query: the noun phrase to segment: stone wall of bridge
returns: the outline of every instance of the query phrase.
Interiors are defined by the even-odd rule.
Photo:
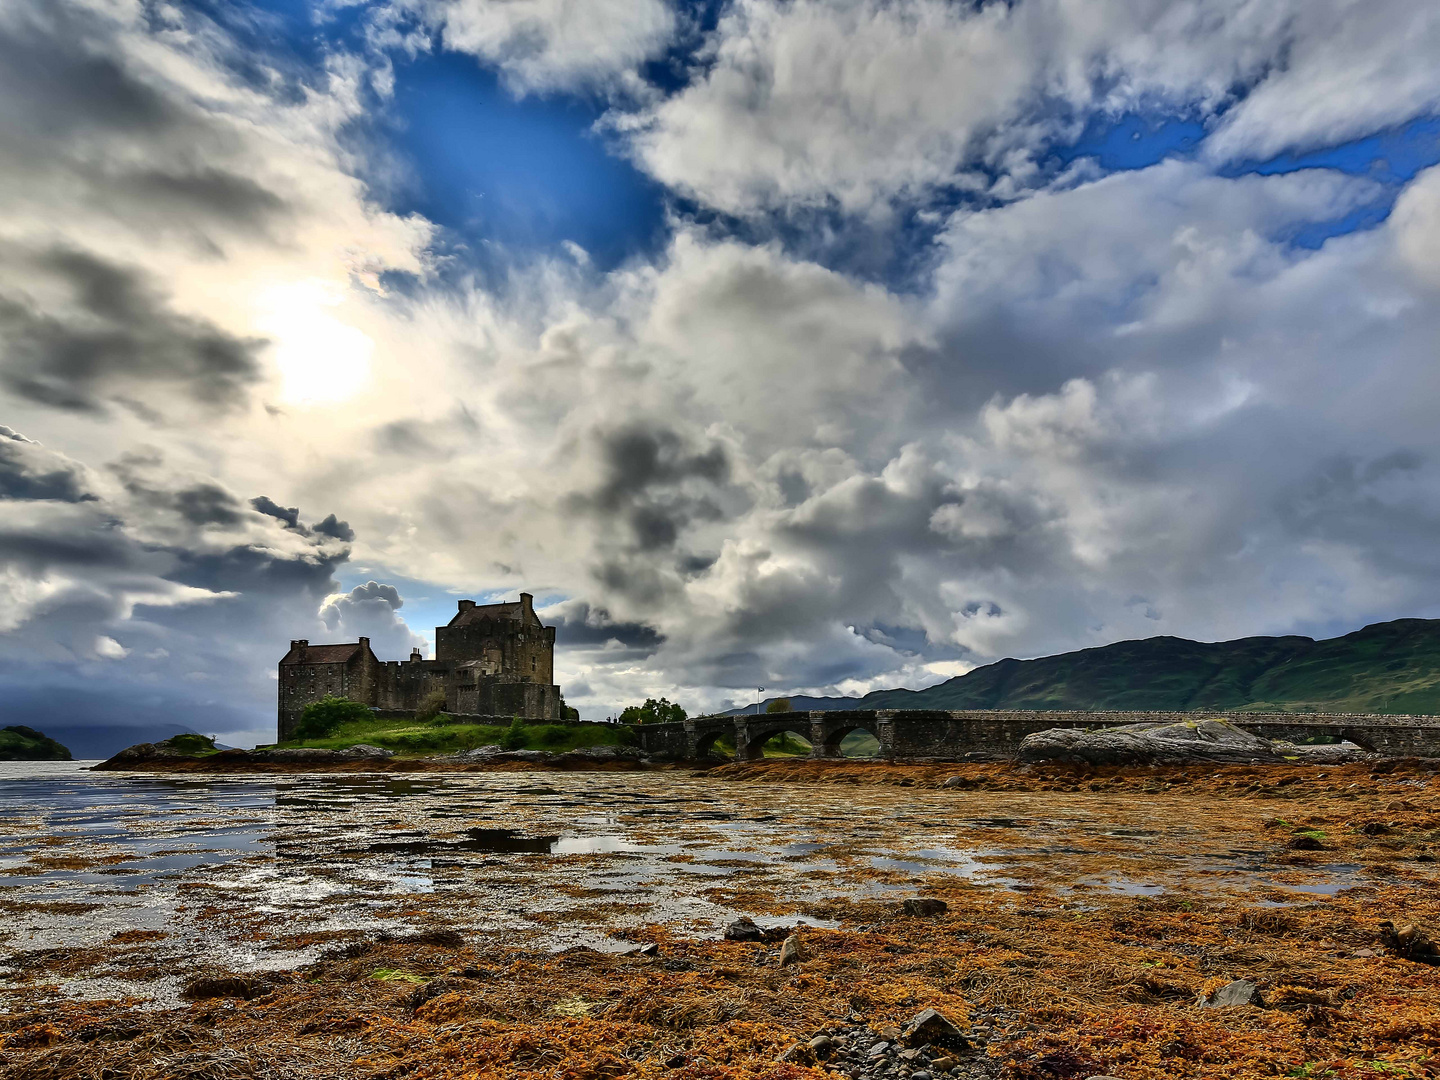
[[[738,759],[760,758],[764,742],[783,731],[800,735],[812,743],[812,758],[840,757],[840,741],[856,729],[870,732],[880,741],[880,757],[899,760],[959,760],[969,755],[1000,756],[1013,754],[1027,734],[1054,728],[1091,728],[1224,717],[1244,729],[1266,738],[1296,740],[1325,735],[1349,740],[1365,748],[1393,756],[1440,757],[1440,717],[1318,713],[1224,713],[1211,710],[1195,712],[962,710],[860,710],[753,714],[730,717],[702,717],[675,724],[642,725],[635,730],[646,752],[687,760],[705,758],[719,738],[732,739]]]

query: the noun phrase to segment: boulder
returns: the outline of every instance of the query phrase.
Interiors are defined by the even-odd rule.
[[[780,967],[786,967],[800,962],[804,957],[798,935],[792,934],[783,941],[778,963]]]
[[[1029,735],[1022,742],[1018,752],[1021,760],[1029,762],[1053,761],[1097,765],[1138,764],[1181,764],[1207,762],[1249,763],[1254,762],[1280,763],[1287,760],[1274,743],[1245,731],[1224,720],[1213,719],[1170,723],[1146,723],[1094,730],[1070,729],[1049,729]]]
[[[1256,984],[1248,980],[1237,979],[1217,989],[1207,998],[1201,998],[1198,1003],[1201,1007],[1216,1008],[1252,1005],[1264,1005]]]
[[[745,942],[759,942],[764,940],[764,932],[749,916],[743,916],[727,926],[723,935],[725,940]]]
[[[1384,920],[1379,925],[1381,941],[1387,950],[1402,958],[1416,962],[1431,965],[1440,965],[1440,950],[1426,931],[1413,924],[1402,924],[1398,926],[1391,920]]]
[[[927,1044],[948,1047],[959,1047],[969,1045],[963,1031],[943,1014],[933,1008],[927,1008],[914,1017],[902,1032],[900,1038],[908,1046],[919,1046]]]
[[[563,756],[583,762],[639,761],[644,755],[639,751],[631,748],[608,745],[582,747],[568,752]]]
[[[365,744],[361,744],[343,749],[329,749],[302,747],[287,747],[253,751],[248,754],[250,761],[285,764],[336,764],[357,761],[389,759],[394,756],[392,751]]]
[[[451,757],[455,760],[463,762],[488,759],[504,752],[503,748],[497,744],[490,744],[454,753]]]

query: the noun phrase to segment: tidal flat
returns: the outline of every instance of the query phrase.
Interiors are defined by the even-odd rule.
[[[773,760],[691,772],[524,772],[238,775],[90,773],[78,763],[8,764],[0,774],[0,1078],[673,1077],[680,1079],[843,1077],[1079,1077],[1440,1076],[1440,972],[1422,948],[1401,956],[1381,924],[1440,928],[1440,780],[1419,762],[1315,767],[1019,768],[1009,765],[899,765]],[[896,1035],[924,1008],[936,1008],[966,1033],[951,1045],[908,1045]],[[1198,1003],[1240,978],[1255,983],[1258,999],[1223,1008]],[[725,940],[727,925],[750,916],[764,940]],[[906,914],[904,899],[943,900],[941,914]],[[801,959],[780,967],[781,941],[792,934]]]

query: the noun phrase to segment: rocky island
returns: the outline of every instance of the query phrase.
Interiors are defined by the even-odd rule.
[[[0,729],[0,761],[72,761],[72,755],[69,749],[60,743],[29,727],[21,725],[12,725]]]

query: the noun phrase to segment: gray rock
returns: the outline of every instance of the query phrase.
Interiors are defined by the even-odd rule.
[[[1095,730],[1049,729],[1026,736],[1019,747],[1019,757],[1025,762],[1056,761],[1088,764],[1179,764],[1203,762],[1250,763],[1254,762],[1277,763],[1287,760],[1276,744],[1247,732],[1224,720],[1211,719],[1170,723],[1147,723]]]
[[[342,752],[350,756],[354,756],[370,758],[389,758],[394,756],[394,751],[367,744],[356,744]]]
[[[484,760],[505,752],[499,744],[489,744],[458,752],[452,756],[454,760],[463,761]]]
[[[804,958],[798,935],[792,935],[786,938],[782,945],[779,960],[779,967],[785,967],[798,963]]]
[[[822,1034],[811,1039],[808,1045],[810,1050],[818,1055],[828,1054],[834,1045],[834,1041],[828,1036]]]
[[[385,760],[394,756],[392,751],[364,744],[338,750],[301,747],[278,748],[252,751],[249,755],[250,760],[258,762],[292,764],[331,764],[365,760]]]
[[[657,943],[651,942],[643,945],[637,950],[638,955],[650,957],[659,955],[660,950]]]
[[[901,1038],[907,1045],[914,1046],[930,1043],[953,1046],[968,1044],[965,1035],[956,1025],[936,1009],[927,1008],[913,1018],[903,1031]]]
[[[1197,1003],[1202,1007],[1216,1008],[1263,1004],[1256,984],[1248,980],[1235,980],[1216,990],[1208,999],[1203,998]]]
[[[869,1048],[868,1053],[869,1057],[878,1057],[884,1055],[890,1048],[890,1043],[882,1041],[874,1044]]]
[[[748,942],[758,942],[764,940],[764,932],[754,921],[747,916],[743,916],[727,926],[723,935],[726,940]]]
[[[1383,756],[1370,752],[1351,742],[1345,741],[1336,744],[1302,745],[1276,741],[1275,746],[1285,757],[1307,764],[1325,765],[1378,760]]]
[[[567,752],[564,757],[583,762],[600,762],[633,761],[641,760],[644,756],[640,751],[630,748],[607,745],[584,747]]]

